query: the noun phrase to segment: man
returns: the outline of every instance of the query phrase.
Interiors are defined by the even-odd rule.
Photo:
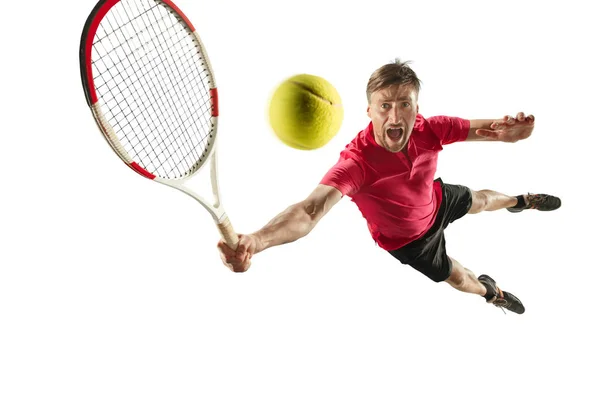
[[[530,209],[548,211],[558,209],[562,202],[556,197],[543,194],[530,194],[513,197],[489,190],[475,191],[463,186],[446,184],[439,178],[434,180],[439,152],[447,144],[463,141],[500,141],[513,143],[529,137],[534,129],[534,116],[518,113],[515,118],[507,116],[500,120],[466,120],[461,118],[441,116],[426,118],[419,114],[418,97],[421,82],[407,63],[397,60],[381,67],[372,74],[367,85],[368,113],[371,121],[341,153],[339,160],[325,175],[316,188],[306,199],[289,207],[256,233],[240,236],[238,248],[234,252],[221,240],[218,245],[223,263],[235,272],[245,272],[249,267],[252,256],[270,247],[292,242],[308,234],[328,211],[344,196],[349,196],[361,212],[376,243],[402,263],[409,265],[435,282],[446,282],[458,290],[483,296],[487,302],[520,314],[524,313],[524,307],[517,297],[499,288],[491,277],[483,274],[479,277],[446,254],[444,230],[449,224],[467,214],[506,209],[512,213]]]

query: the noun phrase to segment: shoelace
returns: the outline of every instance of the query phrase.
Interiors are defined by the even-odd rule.
[[[528,193],[528,207],[534,209],[538,208],[538,205],[543,203],[546,200],[547,196],[543,196],[538,194],[534,194]]]
[[[552,207],[556,207],[558,206],[556,198],[549,195],[539,194],[534,194],[528,193],[528,205],[524,208],[539,209],[539,205],[543,205],[547,204]]]
[[[506,299],[502,298],[497,298],[491,303],[495,306],[501,309],[504,314],[506,314],[505,310],[504,309],[505,307],[508,303]]]
[[[496,285],[496,290],[497,292],[495,297],[492,301],[492,304],[502,310],[505,315],[506,313],[504,309],[508,303],[509,302],[505,299],[503,291],[498,287]]]

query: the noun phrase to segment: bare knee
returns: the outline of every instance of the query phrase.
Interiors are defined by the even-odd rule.
[[[485,190],[479,191],[472,191],[472,204],[470,209],[467,213],[472,214],[478,213],[485,210],[489,203],[490,199],[488,195]]]

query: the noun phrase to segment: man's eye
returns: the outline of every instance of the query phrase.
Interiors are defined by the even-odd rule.
[[[403,107],[409,107],[412,105],[408,102],[404,102],[403,105]]]
[[[390,107],[391,106],[387,103],[384,103],[380,106],[385,109],[386,109]]]

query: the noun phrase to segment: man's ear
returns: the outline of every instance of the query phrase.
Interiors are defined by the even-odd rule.
[[[419,107],[418,103],[416,109],[418,115],[419,112]]]
[[[367,114],[370,119],[371,117],[371,113],[370,104],[367,108]]]

